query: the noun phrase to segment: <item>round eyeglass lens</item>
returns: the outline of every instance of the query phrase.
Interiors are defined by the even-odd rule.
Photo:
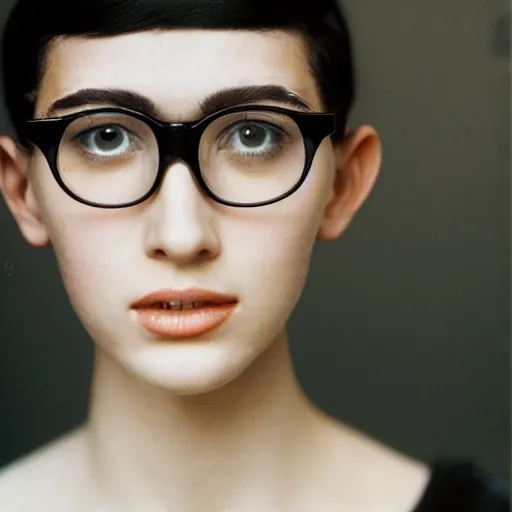
[[[200,141],[199,154],[200,167],[203,178],[212,192],[226,201],[243,204],[270,201],[290,191],[299,181],[303,173],[305,164],[305,145],[300,129],[290,117],[278,113],[254,110],[254,111],[232,113],[218,118],[207,127]]]
[[[98,113],[79,117],[68,126],[62,138],[58,153],[58,168],[62,181],[69,190],[84,200],[105,205],[116,205],[135,201],[143,196],[151,189],[157,176],[159,164],[159,153],[156,139],[152,131],[146,123],[134,117],[117,113]]]

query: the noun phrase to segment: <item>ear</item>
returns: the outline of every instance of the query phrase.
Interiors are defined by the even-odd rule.
[[[28,178],[28,171],[30,160],[29,155],[9,137],[0,137],[0,191],[9,209],[14,217],[23,236],[32,246],[41,247],[49,245],[50,241],[49,234],[40,214],[37,200],[34,194],[33,187]]]
[[[347,228],[356,213],[367,198],[375,183],[380,169],[381,161],[381,144],[377,133],[373,127],[363,126],[358,129],[341,142],[333,146],[336,160],[336,171],[329,201],[324,211],[324,216],[317,235],[317,239],[323,241],[331,241],[337,239]]]

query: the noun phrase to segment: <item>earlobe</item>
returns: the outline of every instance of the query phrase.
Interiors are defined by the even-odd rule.
[[[323,241],[331,241],[337,239],[348,227],[354,216],[367,198],[373,188],[379,172],[381,163],[381,145],[380,140],[374,128],[367,126],[363,126],[350,135],[344,142],[339,144],[334,148],[337,167],[329,201],[324,211],[324,215],[316,239]]]
[[[25,239],[33,246],[42,247],[49,245],[50,241],[47,229],[40,216],[37,201],[33,192],[28,176],[29,156],[9,137],[0,137],[0,191],[20,230]]]

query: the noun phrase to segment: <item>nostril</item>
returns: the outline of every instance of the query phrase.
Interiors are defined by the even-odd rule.
[[[202,261],[204,261],[212,258],[213,257],[213,253],[210,250],[206,249],[202,249],[202,250],[198,252],[197,259],[197,260]]]
[[[166,254],[164,250],[160,249],[156,249],[154,252],[155,257],[160,258],[165,258],[166,256]]]
[[[206,248],[197,248],[197,251],[192,247],[181,247],[177,244],[167,241],[167,244],[161,244],[152,251],[150,253],[150,257],[155,260],[164,261],[173,261],[176,265],[193,264],[202,264],[214,259],[219,255],[217,250]]]

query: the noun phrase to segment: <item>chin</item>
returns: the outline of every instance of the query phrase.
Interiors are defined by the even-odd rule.
[[[130,377],[158,389],[177,395],[198,395],[215,391],[225,386],[241,375],[251,364],[258,355],[248,353],[235,355],[232,347],[225,346],[221,347],[211,343],[175,343],[146,347],[117,358]]]

